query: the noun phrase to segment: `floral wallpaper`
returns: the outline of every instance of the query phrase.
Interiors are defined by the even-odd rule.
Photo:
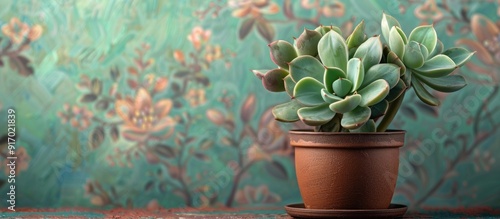
[[[420,24],[433,24],[446,47],[462,46],[477,52],[472,61],[455,73],[465,76],[469,85],[458,93],[435,93],[442,101],[441,107],[430,107],[420,102],[413,92],[409,92],[392,128],[407,130],[406,146],[402,148],[397,190],[393,202],[407,204],[413,209],[425,208],[480,207],[500,208],[500,178],[497,173],[500,169],[500,90],[500,1],[442,0],[377,1],[303,0],[231,0],[145,1],[123,0],[96,1],[59,0],[37,1],[3,1],[0,11],[0,112],[1,158],[0,194],[9,193],[7,126],[11,109],[15,111],[16,145],[16,207],[83,207],[107,209],[115,207],[166,208],[191,207],[241,207],[280,206],[301,201],[293,165],[294,154],[287,141],[287,130],[304,127],[300,124],[282,124],[275,121],[270,111],[272,106],[285,101],[286,97],[266,92],[250,70],[273,65],[268,56],[267,43],[283,38],[290,42],[306,28],[313,28],[319,25],[337,25],[346,36],[360,20],[366,20],[368,34],[376,34],[383,11],[397,18],[406,32]]]

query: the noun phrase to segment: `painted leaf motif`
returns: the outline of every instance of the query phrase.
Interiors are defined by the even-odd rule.
[[[320,58],[325,66],[330,67],[337,67],[343,70],[345,73],[347,69],[348,53],[348,48],[342,36],[334,31],[330,31],[324,35],[321,39],[318,44],[318,53]]]
[[[311,77],[306,77],[302,79],[301,79],[296,85],[294,89],[294,98],[301,103],[306,106],[315,106],[324,103],[323,99],[321,96],[321,89],[323,89],[323,84],[317,80]]]
[[[249,34],[253,27],[255,22],[255,19],[253,18],[249,18],[245,20],[244,20],[241,25],[239,31],[239,38],[240,40],[243,39]]]
[[[30,63],[29,59],[21,55],[17,56],[9,56],[9,59],[10,67],[15,70],[22,76],[27,77],[31,75],[33,75],[34,71],[33,68]]]
[[[257,26],[256,24],[257,30],[262,37],[268,41],[266,42],[272,42],[275,35],[275,31],[273,26],[266,21],[259,21],[261,22],[257,22]]]
[[[290,74],[292,78],[295,82],[297,82],[306,77],[310,77],[314,78],[319,81],[323,81],[324,77],[323,75],[324,73],[325,68],[323,66],[320,61],[313,57],[308,55],[304,55],[296,58],[290,63]]]
[[[298,115],[301,121],[302,121],[306,124],[312,126],[318,126],[324,124],[328,122],[335,116],[334,112],[330,110],[329,105],[330,104],[322,104],[322,105],[311,107],[304,107],[298,110]]]

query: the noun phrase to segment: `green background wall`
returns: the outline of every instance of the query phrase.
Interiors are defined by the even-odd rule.
[[[293,152],[287,145],[287,130],[301,126],[274,122],[269,110],[273,105],[287,100],[286,94],[271,94],[264,90],[249,69],[268,69],[273,66],[268,54],[267,42],[278,39],[290,41],[301,33],[304,27],[313,28],[319,24],[340,26],[346,36],[361,19],[367,21],[367,34],[376,34],[383,11],[397,18],[407,34],[417,25],[433,23],[446,48],[458,45],[477,51],[474,59],[457,73],[465,76],[470,84],[459,92],[451,94],[435,93],[442,101],[442,106],[433,108],[423,105],[411,90],[391,128],[407,129],[407,142],[402,150],[399,180],[394,202],[410,205],[412,208],[435,207],[487,206],[500,209],[500,131],[499,71],[500,63],[500,7],[498,1],[315,1],[261,0],[240,2],[236,1],[200,1],[54,0],[40,1],[0,1],[0,23],[2,27],[0,46],[0,113],[1,135],[6,134],[8,109],[15,109],[17,140],[17,207],[56,207],[77,206],[99,208],[126,206],[156,208],[160,206],[168,208],[190,206],[278,206],[301,201],[294,173]],[[6,194],[8,189],[6,164],[7,148],[3,145],[1,161],[0,194]],[[135,118],[119,115],[137,111]]]

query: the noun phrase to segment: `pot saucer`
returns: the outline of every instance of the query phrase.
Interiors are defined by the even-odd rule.
[[[399,204],[391,204],[388,209],[329,209],[306,209],[303,203],[297,204],[290,204],[285,206],[286,212],[291,216],[295,218],[392,218],[401,217],[405,214],[407,210],[407,206]]]

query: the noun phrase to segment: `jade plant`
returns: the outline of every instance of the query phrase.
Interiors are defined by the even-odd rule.
[[[396,19],[383,13],[381,27],[383,42],[379,34],[368,38],[364,31],[366,25],[362,20],[347,38],[343,37],[340,28],[333,26],[320,26],[313,30],[305,29],[299,37],[294,39],[294,45],[282,39],[269,44],[271,60],[279,67],[269,70],[252,70],[261,81],[265,89],[274,92],[286,92],[290,97],[289,101],[274,107],[273,114],[278,121],[293,122],[300,120],[307,125],[315,127],[315,131],[326,132],[384,132],[399,109],[407,90],[413,87],[416,94],[424,103],[434,106],[439,105],[439,100],[429,92],[427,87],[443,92],[454,92],[466,86],[466,80],[460,75],[450,73],[463,65],[474,54],[463,48],[452,48],[444,50],[443,45],[438,39],[436,31],[431,24],[414,28],[407,37]]]

